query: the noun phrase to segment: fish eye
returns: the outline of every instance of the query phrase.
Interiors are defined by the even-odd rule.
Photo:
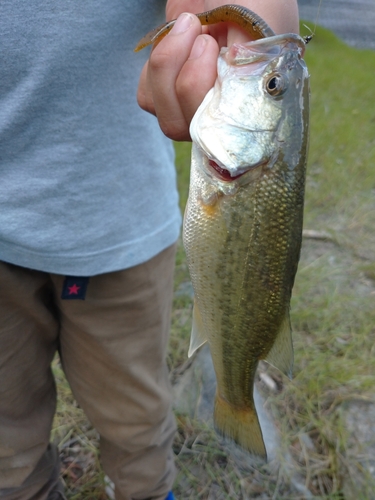
[[[268,94],[274,97],[280,96],[285,92],[287,88],[287,84],[286,80],[282,75],[278,74],[273,74],[266,79],[265,87]]]

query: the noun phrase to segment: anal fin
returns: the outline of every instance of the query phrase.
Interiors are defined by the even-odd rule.
[[[281,325],[280,330],[272,347],[265,359],[269,363],[277,368],[289,378],[292,378],[293,361],[294,359],[290,320],[289,311],[287,311]]]

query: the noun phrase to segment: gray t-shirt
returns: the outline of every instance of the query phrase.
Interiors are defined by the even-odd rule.
[[[178,237],[180,222],[172,143],[160,132],[156,118],[142,111],[136,103],[136,90],[141,69],[149,52],[133,53],[134,46],[143,35],[164,20],[165,1],[137,0],[32,0],[0,0],[0,259],[18,265],[54,273],[86,276],[127,268],[146,261],[174,242]]]

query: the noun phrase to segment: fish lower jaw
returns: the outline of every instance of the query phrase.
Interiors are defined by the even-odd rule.
[[[250,171],[254,171],[254,170],[267,164],[267,161],[263,161],[256,164],[244,167],[237,169],[234,173],[218,165],[218,163],[211,159],[208,159],[208,164],[211,172],[222,181],[231,182],[236,180],[243,176]]]

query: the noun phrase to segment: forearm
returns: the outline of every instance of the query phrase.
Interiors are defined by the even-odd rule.
[[[299,33],[299,21],[297,0],[242,0],[240,3],[255,12],[266,21],[275,32],[276,34],[287,33]]]

